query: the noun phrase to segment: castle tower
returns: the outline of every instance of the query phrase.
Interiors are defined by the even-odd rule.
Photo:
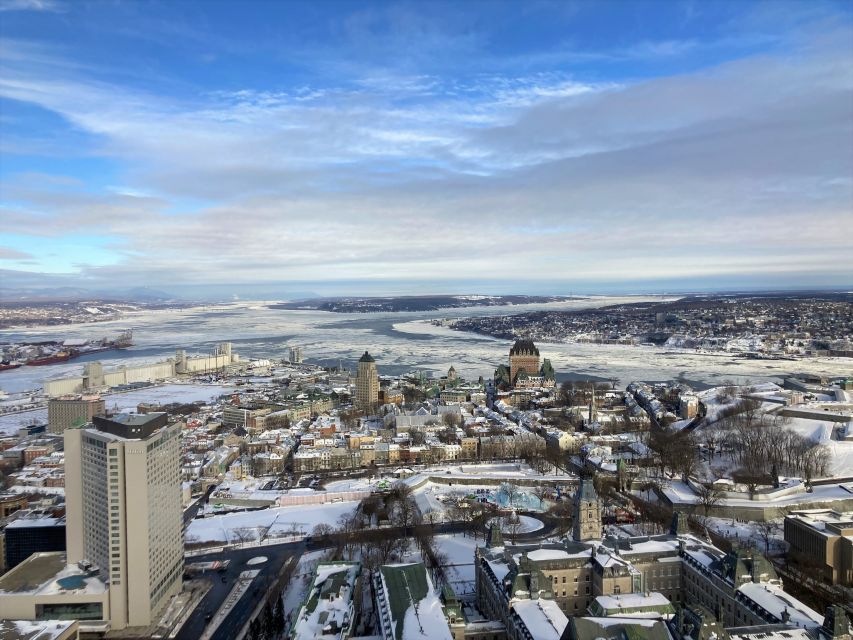
[[[592,478],[582,477],[574,501],[574,524],[573,537],[575,541],[583,542],[602,539],[602,511],[600,501],[593,484]]]
[[[359,360],[356,379],[356,407],[363,410],[369,410],[378,404],[379,396],[379,383],[378,374],[374,358],[366,351]]]
[[[531,340],[518,339],[514,344],[510,351],[509,357],[510,371],[510,383],[515,384],[518,375],[522,370],[526,371],[529,376],[537,376],[540,370],[540,352]]]

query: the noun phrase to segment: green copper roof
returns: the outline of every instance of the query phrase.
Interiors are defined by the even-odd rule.
[[[382,566],[380,570],[383,576],[387,592],[387,596],[393,619],[395,623],[395,636],[398,640],[402,637],[403,627],[406,611],[427,596],[429,592],[429,588],[425,566],[421,562],[416,564],[389,566]]]

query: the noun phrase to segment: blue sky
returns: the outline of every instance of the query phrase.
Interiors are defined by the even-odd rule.
[[[546,292],[850,286],[853,280],[853,6],[848,2],[411,2],[102,2],[50,0],[0,0],[0,288],[73,286],[98,289],[146,286],[183,291],[274,287],[334,293],[473,290]]]

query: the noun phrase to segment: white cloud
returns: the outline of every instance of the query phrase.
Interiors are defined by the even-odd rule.
[[[64,10],[63,6],[54,0],[0,0],[0,12],[17,11],[55,12],[59,12]]]
[[[846,235],[825,230],[851,228],[853,149],[838,142],[852,138],[850,50],[831,46],[796,57],[761,56],[733,62],[700,73],[626,83],[583,83],[562,75],[534,74],[523,78],[482,76],[466,84],[423,76],[372,75],[354,88],[304,87],[288,92],[245,90],[209,94],[186,102],[99,82],[84,70],[48,65],[49,55],[7,57],[0,94],[51,110],[99,139],[99,151],[124,163],[121,187],[95,194],[54,184],[49,190],[13,177],[5,187],[4,228],[13,233],[60,235],[73,231],[115,237],[119,264],[81,269],[87,279],[138,283],[179,280],[199,282],[401,278],[490,278],[501,274],[541,280],[697,277],[716,274],[853,273]],[[205,203],[173,212],[184,199]]]

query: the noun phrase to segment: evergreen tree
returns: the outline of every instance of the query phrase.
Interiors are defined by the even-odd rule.
[[[272,607],[268,599],[264,608],[263,615],[262,630],[263,628],[264,637],[268,640],[274,637],[275,632]]]
[[[249,640],[261,640],[260,627],[260,621],[256,618],[250,623],[248,636]]]
[[[285,620],[283,604],[280,594],[276,598],[276,604],[273,612],[274,626],[276,634],[282,634],[284,630]]]

